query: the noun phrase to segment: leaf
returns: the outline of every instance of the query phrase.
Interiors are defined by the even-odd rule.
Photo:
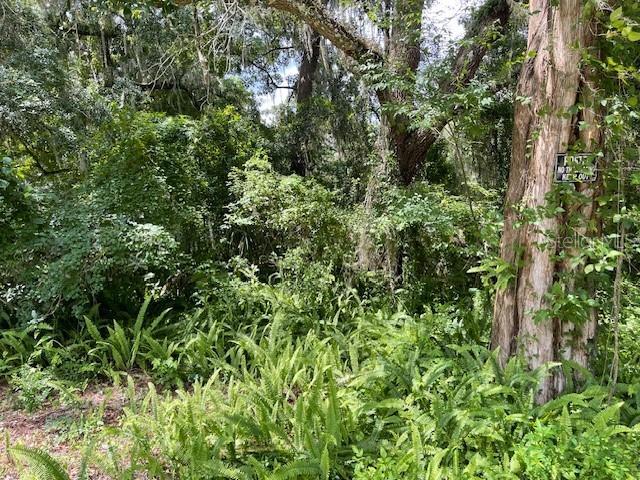
[[[84,316],[86,327],[87,325],[87,330],[88,332],[94,340],[98,342],[102,341],[102,337],[94,323],[91,321],[89,317],[85,316]]]
[[[134,325],[134,335],[141,331],[143,322],[146,314],[147,309],[152,298],[151,295],[147,295],[137,315],[136,321]]]
[[[622,17],[623,11],[622,12],[622,7],[619,7],[613,11],[610,16],[610,21],[613,22],[617,21],[618,20]]]
[[[95,440],[91,440],[88,444],[85,449],[82,456],[78,476],[78,480],[89,480],[89,469],[88,471],[89,464],[89,460],[93,452],[95,444]]]
[[[443,472],[440,466],[442,460],[447,452],[447,449],[439,449],[439,451],[433,456],[428,465],[426,478],[429,480],[437,480],[443,478]]]
[[[625,402],[618,402],[606,408],[598,413],[593,419],[593,425],[598,429],[604,429],[609,423],[618,413]]]
[[[325,480],[329,480],[330,471],[330,467],[329,454],[327,446],[325,444],[320,461],[320,466],[322,474],[322,478]]]
[[[317,464],[310,460],[296,460],[278,469],[270,478],[273,480],[282,480],[309,477],[315,477],[321,470]]]
[[[30,466],[30,472],[36,480],[70,480],[69,476],[65,471],[61,464],[45,451],[37,448],[32,448],[24,446],[15,446],[10,449],[11,454],[16,458],[25,461]]]

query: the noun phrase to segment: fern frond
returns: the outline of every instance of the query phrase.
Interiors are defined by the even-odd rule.
[[[102,337],[97,327],[93,322],[88,316],[84,316],[85,322],[86,328],[87,326],[87,331],[93,339],[97,342],[98,342],[102,341]]]
[[[152,298],[151,295],[146,295],[145,299],[137,315],[136,320],[134,326],[134,334],[138,334],[142,329],[142,325],[144,321],[147,309],[149,305]]]
[[[88,471],[89,461],[93,452],[94,447],[94,443],[92,440],[87,446],[84,451],[81,459],[79,471],[78,476],[78,480],[89,480]]]
[[[32,448],[24,446],[15,446],[10,449],[12,456],[18,460],[26,462],[29,466],[30,473],[38,480],[70,480],[69,476],[62,465],[44,450],[36,448]]]
[[[280,468],[270,476],[270,480],[285,480],[294,478],[309,477],[318,477],[322,472],[321,468],[315,461],[309,460],[295,460]]]

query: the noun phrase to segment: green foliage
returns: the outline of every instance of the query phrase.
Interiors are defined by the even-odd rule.
[[[4,375],[19,367],[27,362],[35,347],[36,341],[29,330],[23,329],[10,329],[0,332],[0,343],[2,356],[0,358],[0,372]]]
[[[580,478],[607,479],[628,479],[638,475],[638,466],[635,446],[638,440],[638,433],[628,433],[625,429],[606,419],[611,416],[609,412],[618,410],[622,404],[614,404],[600,412],[589,425],[583,426],[577,413],[570,414],[565,406],[557,422],[550,424],[536,424],[535,428],[523,438],[523,443],[517,448],[514,466],[516,473],[520,473],[531,479],[576,479]]]
[[[626,279],[622,284],[622,301],[618,332],[618,343],[617,353],[619,357],[619,381],[624,384],[635,384],[640,378],[640,357],[639,352],[640,347],[637,333],[640,326],[640,305],[638,301],[640,294],[638,283]],[[598,355],[594,362],[595,371],[605,379],[610,373],[611,363],[615,349],[614,338],[616,327],[613,323],[611,316],[607,315],[602,319],[602,328],[598,343]]]
[[[408,308],[426,303],[425,298],[437,298],[442,301],[456,299],[465,295],[469,288],[478,285],[474,278],[466,273],[465,266],[475,263],[497,245],[497,234],[493,226],[496,214],[491,194],[478,186],[472,210],[466,198],[450,195],[440,186],[423,183],[418,183],[409,189],[390,189],[384,196],[378,207],[379,213],[373,222],[367,226],[375,242],[375,248],[391,259],[392,264],[398,265],[402,275],[402,282],[406,287]]]
[[[324,325],[316,332],[293,335],[284,310],[274,309],[265,328],[236,329],[215,326],[224,343],[213,374],[206,382],[196,382],[192,389],[159,395],[152,385],[145,399],[130,404],[121,429],[111,441],[120,445],[120,435],[132,440],[128,451],[134,470],[153,476],[165,475],[188,479],[211,478],[290,478],[295,477],[328,478],[585,478],[630,478],[640,473],[631,449],[637,433],[626,426],[640,413],[633,402],[608,404],[608,390],[594,385],[581,394],[569,394],[539,408],[532,403],[536,386],[547,369],[528,373],[517,358],[501,370],[493,354],[478,347],[446,345],[432,318],[418,321],[401,312],[360,312],[352,324]]]
[[[132,293],[139,298],[145,289],[145,282],[159,277],[157,281],[165,280],[177,267],[176,256],[178,252],[177,242],[162,226],[146,223],[138,223],[124,216],[110,213],[91,203],[89,199],[77,199],[72,209],[63,209],[50,224],[50,229],[33,243],[32,250],[24,254],[35,255],[39,262],[26,272],[25,280],[33,282],[35,288],[25,293],[34,310],[44,315],[52,315],[60,304],[70,309],[72,315],[78,318],[93,304],[103,301],[110,307],[118,308],[131,298]],[[37,279],[29,278],[37,275]]]
[[[46,220],[37,228],[21,219],[30,211],[15,198],[19,191],[16,176],[6,180],[11,208],[6,211],[15,225],[7,225],[6,235],[20,239],[20,243],[12,248],[16,260],[5,262],[6,268],[1,279],[7,286],[9,315],[23,322],[35,312],[37,317],[80,317],[93,305],[100,303],[103,313],[131,312],[131,300],[141,301],[146,287],[162,289],[170,296],[189,279],[182,272],[190,269],[194,260],[213,259],[218,253],[223,207],[228,201],[227,176],[232,167],[241,166],[252,153],[258,138],[254,130],[231,106],[224,109],[212,110],[198,121],[177,117],[121,111],[93,135],[85,146],[91,171],[83,180],[67,190],[41,197],[38,207]],[[10,175],[8,162],[3,168],[3,175]]]
[[[274,144],[269,153],[276,170],[280,172],[292,172],[292,159],[304,162],[309,174],[323,186],[339,193],[340,198],[350,201],[358,200],[364,192],[364,179],[375,159],[362,160],[371,155],[373,132],[365,117],[367,110],[367,99],[363,97],[356,80],[340,69],[333,78],[325,79],[327,85],[321,84],[315,86],[328,89],[327,95],[317,95],[310,99],[303,105],[297,105],[295,111],[288,105],[284,105],[274,132]]]
[[[125,215],[132,219],[164,226],[176,237],[186,251],[192,252],[216,246],[204,240],[209,238],[209,228],[216,228],[221,219],[223,207],[228,203],[227,177],[232,167],[241,167],[253,154],[260,139],[256,130],[234,107],[207,110],[198,120],[137,112],[121,111],[91,139],[89,160],[93,166],[89,190],[100,193],[94,201],[103,203],[108,211]],[[142,191],[146,192],[144,198],[139,195]]]
[[[75,76],[68,66],[56,43],[56,39],[42,17],[28,3],[9,0],[2,3],[3,16],[0,22],[0,36],[4,40],[0,48],[0,134],[6,154],[17,160],[24,158],[29,167],[43,175],[68,169],[78,160],[78,146],[87,126],[86,118],[96,118],[104,113],[101,101],[79,85]]]
[[[150,325],[145,325],[145,315],[152,297],[148,294],[140,309],[132,326],[124,325],[124,327],[114,320],[113,327],[107,326],[107,331],[104,339],[94,322],[88,317],[84,317],[87,331],[89,335],[95,342],[96,346],[88,352],[89,356],[93,356],[99,359],[99,363],[104,368],[111,364],[116,370],[127,371],[140,363],[139,358],[140,349],[143,338],[147,338],[163,320],[168,310],[157,316]]]
[[[349,218],[334,203],[334,195],[311,179],[294,176],[282,176],[275,172],[264,154],[258,153],[241,169],[234,169],[230,175],[230,192],[233,197],[224,220],[231,248],[237,248],[243,256],[259,265],[270,259],[272,255],[278,256],[294,248],[300,248],[308,260],[317,260],[341,262],[350,244],[346,222]]]
[[[273,126],[261,125],[253,98],[264,90],[247,64],[269,77],[267,89],[290,80],[270,70],[298,62],[307,32],[253,6],[239,13],[231,5],[186,5],[115,2],[54,2],[45,9],[32,2],[0,1],[0,329],[0,377],[7,380],[16,406],[32,412],[56,399],[67,404],[79,382],[127,375],[128,401],[117,423],[105,426],[101,410],[66,435],[91,437],[103,446],[95,456],[102,470],[113,478],[248,479],[623,479],[640,477],[636,448],[640,423],[638,274],[631,268],[622,270],[620,316],[606,314],[613,301],[612,278],[622,257],[632,266],[638,261],[640,222],[637,166],[639,7],[633,0],[620,1],[610,10],[599,10],[599,58],[585,51],[582,60],[598,76],[597,103],[606,113],[601,124],[607,140],[603,161],[615,157],[597,201],[603,220],[598,227],[572,212],[592,202],[570,184],[554,189],[545,207],[521,211],[520,228],[533,228],[542,218],[564,216],[566,225],[548,243],[602,228],[603,236],[556,255],[563,265],[537,319],[582,322],[599,306],[601,331],[595,377],[575,365],[550,363],[532,372],[519,357],[500,367],[496,353],[487,350],[493,293],[511,282],[526,258],[512,265],[496,258],[501,227],[500,208],[509,162],[516,66],[537,54],[525,53],[517,19],[503,38],[491,27],[467,47],[492,47],[474,80],[443,95],[442,82],[452,72],[439,61],[446,55],[434,41],[425,46],[439,55],[421,62],[415,77],[364,63],[358,73],[379,93],[380,110],[354,75],[335,63],[335,51],[322,44],[311,98],[304,104],[282,106]],[[448,124],[427,156],[421,179],[409,187],[386,184],[382,171],[393,168],[382,134],[374,149],[374,136],[390,126],[407,139],[417,127],[426,131]],[[65,467],[42,450],[14,446],[10,453],[36,478],[68,480]],[[543,407],[533,401],[541,379],[559,367],[568,372],[566,393]],[[388,12],[366,7],[371,22],[389,30]],[[470,15],[470,26],[502,2],[491,0]],[[306,176],[290,175],[292,160],[306,158]],[[150,377],[143,393],[130,375]],[[413,12],[402,19],[410,24],[423,17]],[[619,384],[607,379],[617,363]],[[89,448],[80,470],[86,478]]]
[[[30,467],[30,473],[38,480],[70,480],[69,476],[66,472],[63,466],[45,451],[40,449],[24,447],[25,446],[13,446],[10,453],[19,460],[27,462]]]
[[[33,202],[30,196],[29,188],[23,177],[17,169],[15,164],[11,158],[5,157],[0,160],[0,232],[0,244],[3,248],[7,249],[11,248],[11,244],[17,239],[17,232],[26,224],[33,221]]]
[[[44,402],[50,398],[54,392],[57,393],[62,401],[67,403],[73,400],[73,388],[71,388],[55,378],[50,371],[35,367],[25,364],[18,370],[12,374],[9,383],[15,394],[15,401],[19,408],[25,409],[28,412],[32,412],[43,406]]]
[[[24,462],[28,465],[28,472],[31,478],[35,480],[72,480],[63,465],[44,450],[20,445],[15,445],[10,448],[9,452],[12,457],[19,461]],[[88,467],[88,462],[92,452],[91,444],[85,451],[81,460],[76,478],[78,480],[89,480]]]

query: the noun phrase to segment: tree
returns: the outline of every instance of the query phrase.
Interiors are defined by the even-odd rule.
[[[376,44],[363,36],[351,25],[341,21],[320,3],[314,0],[265,0],[268,6],[289,13],[309,26],[328,40],[348,57],[362,65],[375,69],[386,75],[387,79],[376,84],[375,93],[382,107],[383,121],[388,129],[392,147],[397,158],[402,184],[408,185],[414,180],[428,151],[436,141],[439,133],[449,121],[451,115],[445,115],[430,128],[412,128],[412,121],[407,112],[413,104],[413,86],[421,59],[422,23],[423,0],[395,0],[386,5],[384,15],[388,16],[382,24],[383,45]],[[487,38],[494,38],[488,34],[496,28],[502,30],[506,27],[510,13],[510,3],[506,0],[489,0],[477,13],[465,39],[484,38],[481,42],[464,41],[452,60],[450,77],[440,83],[439,91],[444,94],[451,93],[468,84],[474,76],[488,48]]]
[[[511,356],[522,353],[532,369],[552,361],[570,360],[586,368],[588,360],[588,345],[595,332],[595,316],[590,315],[580,320],[573,318],[555,318],[546,314],[550,305],[550,294],[560,275],[575,272],[566,260],[574,247],[560,248],[558,242],[567,233],[568,213],[580,213],[582,221],[575,231],[583,235],[593,235],[597,230],[597,222],[593,222],[595,188],[586,184],[577,184],[578,201],[565,207],[566,215],[545,211],[553,185],[555,157],[557,153],[569,151],[574,147],[596,152],[600,142],[600,133],[597,125],[597,112],[592,105],[593,89],[589,71],[581,63],[582,51],[593,44],[595,26],[586,16],[584,3],[579,0],[560,0],[557,5],[543,0],[532,0],[529,5],[527,58],[521,70],[515,107],[511,165],[505,204],[505,222],[501,245],[501,259],[516,269],[508,285],[498,290],[495,301],[492,335],[492,348],[500,347],[500,357],[503,363]],[[546,378],[540,386],[538,401],[545,402],[564,390],[564,377],[558,373]]]
[[[298,77],[295,90],[296,100],[296,112],[298,116],[302,118],[304,127],[311,129],[312,125],[307,121],[310,114],[310,103],[312,99],[314,83],[320,57],[321,37],[316,31],[310,30],[308,37],[308,45],[303,45],[302,56],[298,72]],[[310,153],[305,141],[306,132],[300,132],[297,136],[297,147],[292,159],[292,170],[299,175],[304,176],[309,172],[309,157]]]
[[[98,3],[83,1],[74,2],[54,1],[40,8],[49,26],[58,36],[60,50],[67,53],[68,61],[77,63],[79,76],[86,82],[97,81],[103,88],[103,93],[113,96],[122,105],[134,105],[150,96],[154,101],[150,107],[160,111],[197,115],[208,106],[219,106],[231,103],[246,110],[255,110],[253,101],[249,101],[243,88],[238,89],[238,82],[224,76],[229,72],[239,70],[244,63],[258,55],[252,47],[261,48],[259,40],[246,45],[241,41],[245,36],[254,39],[257,27],[232,20],[237,14],[235,7],[222,8],[219,2],[213,0],[205,7],[198,2],[191,2],[183,6],[169,4],[106,2]]]

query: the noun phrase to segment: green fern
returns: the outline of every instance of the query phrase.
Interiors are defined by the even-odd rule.
[[[45,451],[41,449],[22,446],[13,446],[10,450],[12,456],[16,459],[27,463],[29,467],[29,472],[37,480],[71,480],[61,463],[60,463]]]
[[[267,478],[270,480],[282,480],[304,478],[304,477],[317,478],[323,473],[321,467],[313,460],[296,460],[278,469]]]
[[[7,448],[14,459],[21,461],[27,464],[30,475],[37,480],[71,480],[63,465],[44,450],[20,445]],[[94,443],[92,442],[87,445],[80,460],[79,473],[75,480],[89,480],[88,470],[89,461],[93,452]]]

